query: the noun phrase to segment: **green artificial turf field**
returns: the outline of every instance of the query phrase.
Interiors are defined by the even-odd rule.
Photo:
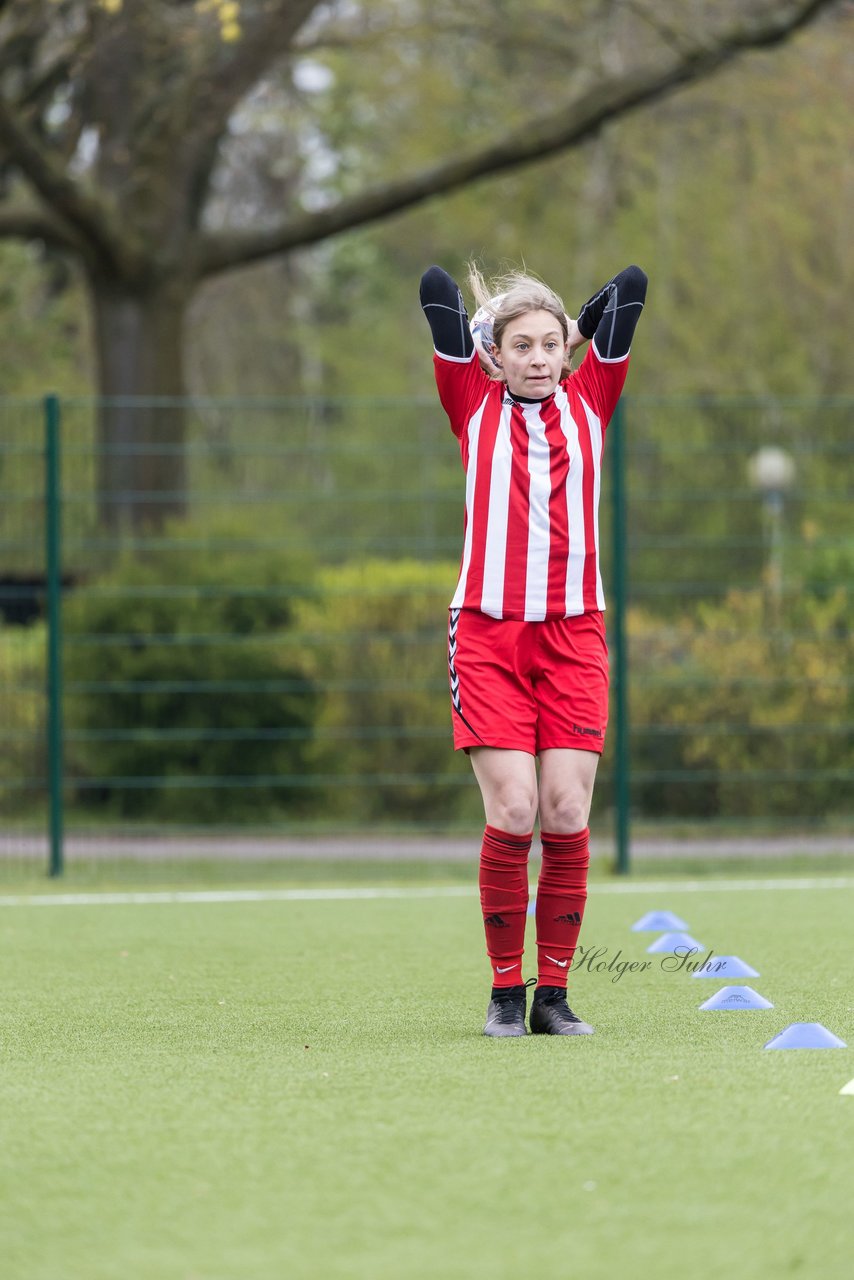
[[[593,886],[581,943],[601,961],[651,962],[640,972],[580,968],[571,981],[571,1004],[598,1029],[594,1037],[491,1041],[480,1035],[489,988],[477,898],[467,886],[402,886],[402,896],[59,905],[0,904],[4,1006],[0,1044],[0,1253],[4,1280],[459,1280],[583,1277],[587,1280],[846,1278],[851,1274],[850,1159],[854,1098],[838,1092],[854,1075],[854,1049],[763,1051],[763,1043],[792,1022],[820,1022],[854,1046],[851,947],[854,877],[833,888],[673,883]],[[631,924],[649,910],[674,910],[708,949],[747,960],[761,975],[745,981],[776,1005],[767,1011],[711,1013],[697,1009],[722,984],[673,972],[645,950],[656,934],[632,933]]]

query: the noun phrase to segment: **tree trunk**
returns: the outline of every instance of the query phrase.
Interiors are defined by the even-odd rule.
[[[98,519],[101,529],[117,534],[158,530],[169,517],[184,515],[187,509],[186,414],[183,369],[184,320],[190,293],[185,286],[173,284],[136,292],[112,282],[91,279],[100,400],[98,408]]]

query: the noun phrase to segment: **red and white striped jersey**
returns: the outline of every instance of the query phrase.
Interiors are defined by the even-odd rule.
[[[481,369],[475,352],[469,359],[435,354],[434,363],[439,396],[459,443],[466,475],[465,530],[460,576],[450,608],[476,609],[497,619],[537,621],[571,616],[606,608],[599,565],[598,505],[605,431],[625,382],[629,356],[607,361],[600,356],[593,341],[581,365],[542,402],[512,398],[503,382],[492,381]]]

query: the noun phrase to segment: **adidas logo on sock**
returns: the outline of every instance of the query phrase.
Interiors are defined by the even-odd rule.
[[[505,928],[509,926],[505,920],[498,914],[494,914],[485,918],[485,925],[498,928]]]
[[[582,918],[580,913],[576,911],[560,915],[554,918],[556,922],[579,925],[582,923]]]

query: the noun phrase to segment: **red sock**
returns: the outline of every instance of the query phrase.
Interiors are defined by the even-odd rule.
[[[493,969],[493,985],[498,988],[522,984],[521,970],[528,902],[528,857],[532,841],[532,834],[520,836],[486,825],[480,857],[479,883],[487,950]]]
[[[587,895],[587,879],[589,860],[589,828],[570,835],[541,833],[542,859],[536,902],[536,932],[538,952],[538,985],[566,987],[567,973],[573,958],[581,926]]]

